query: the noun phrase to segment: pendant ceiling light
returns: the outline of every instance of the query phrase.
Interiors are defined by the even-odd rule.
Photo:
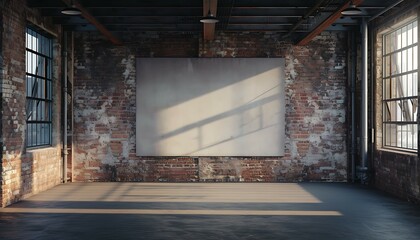
[[[210,10],[209,9],[207,16],[201,19],[200,22],[205,23],[216,23],[220,21],[212,14]]]
[[[356,6],[351,0],[349,7],[345,9],[341,12],[341,14],[346,15],[358,15],[362,14],[362,12],[360,8],[356,7]]]
[[[209,8],[207,15],[208,16],[206,16],[201,19],[200,18],[200,22],[205,23],[216,23],[220,21],[211,13],[210,6],[210,0],[208,2],[208,10]]]
[[[74,4],[73,5],[73,1],[71,1],[71,7],[64,8],[61,12],[62,14],[69,15],[81,15],[81,13],[80,9],[76,8]]]

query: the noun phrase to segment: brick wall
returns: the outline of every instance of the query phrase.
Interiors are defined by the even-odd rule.
[[[375,181],[375,186],[380,189],[406,200],[413,202],[420,203],[420,164],[417,156],[410,155],[386,151],[377,151],[374,161]]]
[[[382,37],[381,33],[385,31],[390,27],[402,21],[408,17],[418,13],[418,9],[412,7],[419,2],[415,0],[408,0],[399,5],[384,16],[377,19],[371,24],[372,29],[375,35],[375,52],[374,50],[375,68],[373,70],[375,74],[375,126],[376,138],[373,163],[373,182],[376,187],[382,190],[409,201],[420,203],[420,162],[417,154],[409,153],[401,151],[399,152],[394,150],[386,149],[382,147],[382,82]]]
[[[346,73],[342,70],[335,70],[333,65],[345,59],[346,36],[334,33],[323,33],[306,47],[297,47],[288,42],[280,41],[282,35],[265,33],[229,33],[217,32],[215,41],[203,42],[198,34],[154,33],[154,32],[121,36],[125,44],[121,46],[113,46],[96,33],[75,33],[75,68],[74,101],[74,180],[79,181],[269,181],[346,181],[347,175],[346,130]],[[285,156],[269,158],[259,157],[240,158],[234,157],[185,157],[173,158],[151,157],[136,157],[135,152],[135,88],[135,57],[281,57],[286,59],[286,143]]]
[[[54,61],[54,89],[56,102],[53,107],[54,115],[53,127],[55,131],[53,135],[53,147],[28,151],[25,147],[26,99],[25,89],[25,34],[27,21],[38,24],[56,33],[58,29],[49,22],[39,17],[36,13],[24,8],[26,1],[20,0],[6,0],[1,2],[1,48],[1,73],[0,77],[1,111],[1,140],[2,144],[1,165],[1,206],[4,206],[36,193],[47,189],[60,183],[60,147],[59,143],[60,131],[60,90],[59,71],[59,61]],[[60,53],[59,44],[54,45],[55,56],[59,59]]]
[[[3,33],[3,6],[1,6],[0,9],[0,33],[1,31],[0,38],[0,99],[3,103],[3,70],[4,72],[3,65],[3,36],[2,31]],[[3,206],[3,181],[2,172],[3,174],[2,160],[1,160],[0,165],[0,206]],[[3,159],[3,150],[2,152],[3,146],[3,122],[1,119],[0,124],[0,159],[2,159]],[[3,118],[3,104],[4,103],[0,104],[0,116],[2,120]]]

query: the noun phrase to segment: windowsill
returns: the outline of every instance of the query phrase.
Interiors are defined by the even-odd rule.
[[[55,150],[58,148],[51,146],[40,146],[42,147],[27,148],[26,151],[28,153],[32,153],[46,151]]]
[[[394,148],[396,149],[392,148],[385,148],[381,147],[383,148],[378,148],[377,151],[391,152],[392,153],[404,155],[414,156],[418,156],[418,153],[413,151],[406,150],[406,151],[400,149]]]

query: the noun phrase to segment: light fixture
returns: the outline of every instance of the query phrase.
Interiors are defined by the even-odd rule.
[[[67,7],[62,10],[61,13],[67,15],[81,15],[81,13],[80,9],[76,8],[74,4],[73,5],[73,1],[71,1],[71,7]]]
[[[212,14],[210,10],[209,9],[207,16],[203,17],[205,18],[200,19],[200,22],[205,23],[216,23],[220,21]]]
[[[337,63],[334,67],[334,69],[339,70],[340,70],[344,69],[344,65],[341,63]]]
[[[342,12],[341,10],[341,14],[346,15],[360,15],[362,12],[360,8],[356,7],[355,3],[354,5],[353,2],[354,1],[350,1],[349,7],[345,9]]]

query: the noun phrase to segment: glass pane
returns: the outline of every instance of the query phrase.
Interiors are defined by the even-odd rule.
[[[418,149],[418,128],[417,124],[412,124],[412,149]]]
[[[385,140],[384,142],[386,146],[391,146],[391,125],[389,124],[385,124],[384,131],[385,129]]]
[[[402,134],[402,129],[401,125],[397,125],[397,132],[396,136],[397,136],[396,146],[398,147],[402,147],[402,136],[401,132]]]
[[[397,48],[396,43],[397,41],[396,32],[394,32],[390,34],[390,46],[391,52],[394,52]]]
[[[398,82],[397,78],[391,78],[391,89],[390,87],[391,98],[397,98],[398,96]]]
[[[390,45],[391,47],[390,39],[391,41],[391,35],[389,34],[385,36],[385,40],[384,43],[385,47],[384,48],[385,54],[388,54],[391,50]]]
[[[397,105],[396,101],[390,101],[386,103],[386,117],[385,121],[396,121],[397,119]]]
[[[401,48],[403,48],[407,46],[407,26],[406,26],[402,28],[401,33]]]
[[[418,103],[418,99],[416,98],[414,98],[409,100],[409,104],[411,112],[411,121],[415,121],[416,123],[417,119]]]
[[[396,48],[395,50],[401,49],[402,45],[402,30],[400,29],[399,28],[396,32]]]
[[[397,144],[397,126],[398,125],[394,124],[389,125],[391,126],[390,136],[391,142],[390,146],[397,146],[398,142]]]
[[[418,49],[417,51],[418,47],[416,45],[413,49],[413,70],[419,69],[418,68]]]
[[[48,68],[48,73],[46,77],[49,79],[52,79],[52,65],[53,67],[52,62],[52,61],[50,58],[47,63],[48,63],[48,66],[47,70]]]
[[[37,66],[38,74],[36,75],[44,77],[46,76],[45,69],[45,58],[40,56],[38,58]]]
[[[390,56],[386,56],[384,59],[384,72],[383,70],[384,77],[386,77],[390,76],[390,68],[391,70],[390,64],[391,64],[390,60]]]
[[[51,89],[51,81],[47,81],[46,84],[47,82],[47,94],[46,98],[49,100],[53,99],[52,98]]]
[[[408,31],[407,32],[407,44],[410,45],[413,43],[413,24],[409,24],[407,27]]]
[[[401,88],[402,90],[400,97],[406,97],[408,96],[407,92],[408,94],[408,88],[407,77],[408,76],[404,75],[400,77],[402,86]]]
[[[391,96],[391,79],[388,78],[384,80],[383,91],[383,98],[385,99],[389,99]]]
[[[400,73],[401,56],[401,52],[398,52],[391,55],[391,75],[394,75]]]
[[[411,48],[410,47],[407,51],[407,71],[409,71],[413,70],[413,49]]]
[[[34,36],[32,36],[31,39],[31,47],[30,49],[37,52],[38,50],[38,39]]]
[[[412,74],[407,74],[409,75],[404,75],[404,76],[406,79],[407,88],[406,95],[409,96],[413,96],[414,91],[413,90],[414,85],[413,84],[412,78]]]
[[[407,54],[407,50],[403,50],[402,52],[401,65],[401,71],[402,73],[407,71],[407,61],[408,59]]]
[[[414,22],[413,23],[413,34],[414,32],[413,37],[413,43],[417,43],[418,41],[418,35],[417,33],[418,29],[417,25],[417,21],[416,21]]]

